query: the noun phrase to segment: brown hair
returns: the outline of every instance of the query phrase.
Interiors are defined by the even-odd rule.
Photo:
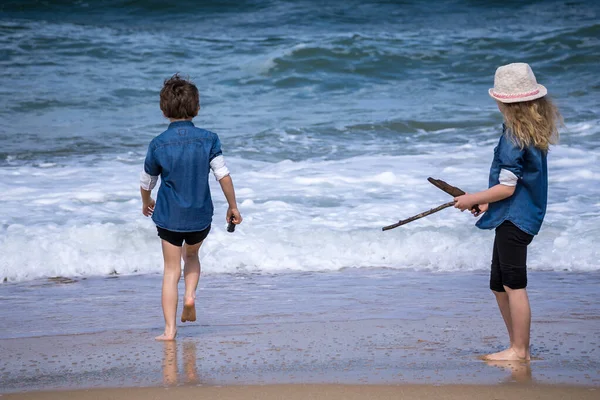
[[[506,126],[511,132],[511,138],[522,148],[532,145],[547,153],[550,144],[554,144],[558,142],[559,137],[558,126],[563,124],[563,118],[555,105],[548,96],[546,96],[531,101],[511,103],[498,103],[502,112]]]
[[[179,76],[179,74],[175,74],[170,78],[165,80],[162,90],[160,92],[160,107],[165,117],[173,119],[188,119],[196,116],[200,107],[199,102],[199,92],[196,86],[190,81]]]

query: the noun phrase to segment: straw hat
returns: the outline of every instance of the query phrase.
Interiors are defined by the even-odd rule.
[[[504,103],[511,103],[535,100],[544,96],[547,94],[547,89],[542,85],[537,83],[535,76],[529,65],[525,63],[514,63],[499,67],[496,71],[494,81],[494,88],[489,89],[489,93],[492,98]]]

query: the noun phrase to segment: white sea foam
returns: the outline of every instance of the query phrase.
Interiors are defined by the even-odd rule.
[[[391,156],[369,155],[334,161],[321,160],[269,163],[229,158],[244,222],[233,235],[224,231],[225,204],[218,185],[210,179],[216,208],[213,230],[201,251],[204,273],[308,271],[327,271],[358,267],[410,268],[437,271],[466,271],[488,269],[493,233],[473,228],[474,218],[451,208],[392,231],[382,232],[381,227],[449,201],[450,197],[427,183],[427,175],[442,178],[469,191],[485,188],[491,147],[469,149],[468,158],[461,149],[428,152],[419,155]],[[105,159],[91,166],[86,160],[53,167],[17,166],[0,169],[0,191],[4,205],[0,214],[0,278],[15,281],[51,276],[84,276],[162,272],[159,242],[152,223],[141,215],[137,180],[142,158],[135,164],[130,154],[118,156],[127,162]],[[544,227],[530,248],[529,268],[546,270],[599,271],[600,255],[597,244],[600,239],[600,211],[598,203],[599,152],[559,146],[550,153],[550,203]]]

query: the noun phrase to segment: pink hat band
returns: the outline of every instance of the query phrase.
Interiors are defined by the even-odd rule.
[[[503,94],[492,91],[493,96],[498,98],[505,99],[515,99],[528,97],[536,95],[541,92],[539,91],[541,90],[537,89],[536,90],[525,93],[515,94]]]

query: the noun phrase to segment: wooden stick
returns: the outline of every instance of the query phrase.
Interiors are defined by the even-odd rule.
[[[444,180],[435,179],[429,176],[428,181],[435,186],[453,197],[457,197],[465,194],[465,192],[459,188],[453,186],[448,184]],[[477,213],[482,212],[477,204],[472,207]]]
[[[466,193],[462,190],[449,184],[442,180],[436,179],[429,177],[427,180],[432,184],[441,190],[445,192],[453,197],[457,197],[465,194]]]
[[[399,221],[399,222],[382,228],[383,231],[390,230],[416,220],[437,212],[449,207],[454,206],[454,201],[452,201],[441,205],[437,207],[421,213],[407,219]]]

